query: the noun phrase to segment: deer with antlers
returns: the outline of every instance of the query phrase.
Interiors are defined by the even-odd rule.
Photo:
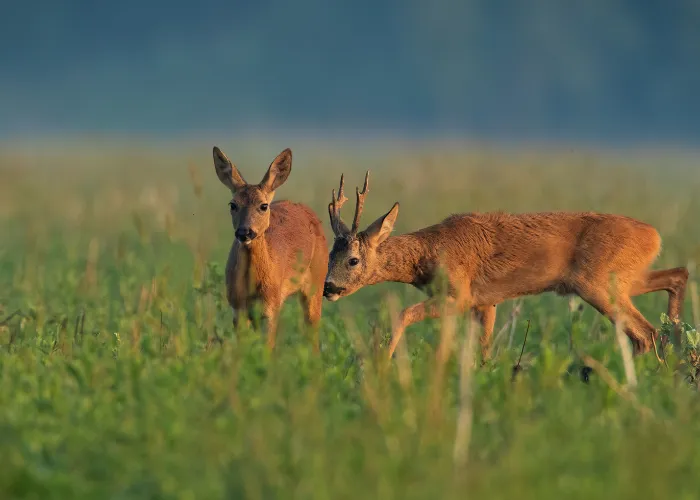
[[[328,263],[327,243],[320,220],[308,206],[285,200],[272,202],[276,190],[286,181],[291,172],[292,154],[291,149],[285,149],[272,161],[260,184],[248,184],[235,166],[218,147],[213,147],[213,156],[216,173],[219,179],[233,193],[229,206],[235,238],[229,253],[225,273],[227,297],[234,314],[234,328],[238,325],[242,315],[247,315],[245,320],[249,322],[253,319],[253,304],[262,302],[262,314],[267,323],[267,346],[274,349],[280,309],[288,297],[295,294],[300,296],[306,323],[313,329],[314,351],[318,350],[318,325],[320,320],[323,300],[323,285]]]
[[[632,341],[636,355],[651,350],[657,332],[632,303],[631,297],[665,289],[669,293],[668,314],[673,321],[680,319],[688,275],[686,267],[652,271],[648,269],[660,252],[662,238],[652,226],[625,216],[589,212],[503,213],[467,213],[451,215],[439,223],[407,234],[390,236],[399,212],[399,203],[395,203],[387,213],[359,232],[359,222],[368,188],[368,171],[362,191],[356,188],[357,200],[353,225],[349,230],[340,217],[340,209],[347,199],[344,195],[344,178],[342,174],[337,198],[334,189],[328,209],[335,239],[329,258],[329,266],[324,287],[324,296],[331,301],[347,296],[365,286],[389,281],[409,284],[426,292],[429,299],[403,309],[393,330],[389,353],[391,357],[407,326],[428,318],[437,318],[444,313],[471,312],[482,326],[481,345],[482,362],[489,358],[497,305],[505,300],[548,292],[564,295],[576,294],[614,323],[621,321],[625,332]],[[447,309],[440,308],[432,285],[442,268],[445,272],[447,283]]]

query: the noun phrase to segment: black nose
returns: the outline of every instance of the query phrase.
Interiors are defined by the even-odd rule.
[[[345,289],[346,288],[336,286],[334,283],[328,281],[324,283],[324,287],[323,294],[326,297],[330,295],[339,294],[341,294]]]
[[[239,241],[244,242],[252,240],[256,237],[256,232],[249,228],[241,227],[235,231],[235,236]]]

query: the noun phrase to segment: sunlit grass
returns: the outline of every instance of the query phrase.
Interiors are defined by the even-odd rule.
[[[257,331],[231,332],[231,314],[224,300],[222,268],[232,236],[225,189],[215,179],[209,143],[188,147],[87,145],[78,149],[4,148],[0,157],[0,491],[5,498],[464,498],[470,495],[482,498],[695,498],[698,490],[700,417],[697,388],[649,355],[635,360],[636,389],[627,388],[614,328],[591,309],[549,294],[525,299],[514,314],[512,301],[499,307],[494,362],[469,374],[462,363],[466,324],[431,321],[409,327],[397,360],[387,363],[384,354],[393,310],[384,299],[392,292],[401,307],[421,299],[420,293],[402,285],[377,285],[336,303],[324,303],[320,357],[314,357],[303,333],[299,305],[291,300],[283,314],[276,353],[267,353]],[[700,262],[700,173],[691,159],[664,154],[604,153],[564,150],[496,150],[447,144],[334,147],[325,143],[221,145],[249,181],[257,182],[276,153],[290,145],[294,152],[294,171],[277,196],[307,202],[321,216],[330,239],[326,205],[342,171],[350,189],[371,169],[364,226],[400,200],[397,233],[436,222],[453,212],[480,210],[591,210],[621,213],[655,224],[665,241],[658,267]],[[661,292],[634,300],[657,327],[668,297]],[[576,352],[594,359],[603,372],[592,374],[589,385],[579,381]],[[528,320],[531,324],[518,378],[511,380]],[[693,293],[686,300],[685,321],[694,325]]]

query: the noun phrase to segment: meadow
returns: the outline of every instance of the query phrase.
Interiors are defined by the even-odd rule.
[[[465,321],[428,321],[409,327],[397,359],[388,362],[385,355],[393,311],[423,298],[407,285],[385,284],[369,287],[335,303],[324,302],[320,355],[315,356],[303,331],[299,304],[291,300],[283,310],[276,352],[269,354],[258,331],[233,331],[223,286],[223,267],[233,235],[227,205],[229,197],[214,175],[210,142],[93,142],[2,144],[0,157],[0,498],[216,499],[221,498],[344,498],[695,499],[700,489],[700,394],[693,365],[692,329],[700,322],[695,262],[700,262],[700,172],[698,155],[656,150],[603,150],[537,146],[502,147],[454,142],[225,141],[219,144],[249,180],[258,181],[275,155],[288,145],[294,152],[293,172],[276,197],[308,202],[322,220],[331,246],[327,204],[342,171],[351,190],[370,168],[371,182],[363,219],[365,225],[400,201],[396,233],[408,232],[461,211],[597,210],[635,216],[658,227],[665,243],[655,268],[690,265],[691,281],[685,304],[683,350],[666,345],[664,366],[651,353],[634,359],[633,380],[626,370],[614,327],[586,304],[549,294],[503,303],[497,310],[495,358],[483,368],[470,360],[470,325]],[[660,329],[668,295],[662,292],[635,298],[636,305]],[[587,384],[578,375],[583,358],[595,361]],[[519,374],[511,376],[522,352]]]

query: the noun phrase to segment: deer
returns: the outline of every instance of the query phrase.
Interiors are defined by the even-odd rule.
[[[431,318],[437,318],[445,314],[470,313],[482,330],[480,338],[482,365],[490,358],[490,342],[496,318],[496,306],[506,300],[552,292],[560,296],[577,295],[615,325],[619,322],[633,346],[634,356],[645,353],[656,347],[657,331],[632,303],[631,297],[657,291],[668,291],[668,316],[676,325],[676,339],[689,274],[686,267],[658,270],[649,270],[661,251],[661,238],[654,226],[626,216],[592,212],[564,212],[512,213],[500,212],[452,214],[440,222],[406,234],[391,235],[400,210],[398,202],[361,232],[359,227],[369,180],[367,170],[362,191],[357,188],[354,220],[349,230],[340,215],[340,209],[347,200],[344,194],[344,174],[340,179],[338,194],[333,190],[328,210],[334,237],[324,289],[324,297],[331,302],[350,295],[365,286],[386,282],[405,283],[425,292],[428,298],[401,311],[392,332],[388,355],[390,360],[407,326]],[[444,308],[440,304],[434,285],[442,272],[446,279]]]
[[[248,326],[254,320],[253,307],[258,303],[262,303],[262,318],[266,323],[267,347],[271,349],[275,347],[280,309],[289,297],[296,294],[300,299],[306,325],[311,329],[314,352],[318,352],[318,329],[323,305],[323,285],[328,263],[328,246],[321,221],[307,205],[286,200],[273,201],[276,190],[289,178],[292,165],[292,151],[288,147],[273,160],[259,184],[248,184],[236,167],[216,145],[212,152],[217,178],[230,190],[232,197],[228,204],[235,237],[230,249],[225,270],[226,298],[233,311],[233,325],[236,330],[243,319]]]

